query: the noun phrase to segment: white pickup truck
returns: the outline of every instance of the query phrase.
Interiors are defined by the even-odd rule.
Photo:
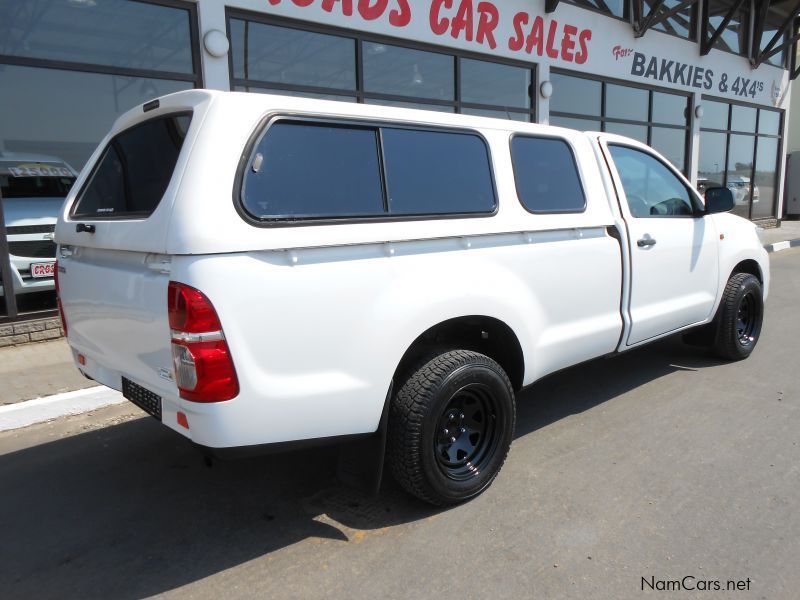
[[[124,114],[90,159],[64,205],[56,229],[60,307],[77,367],[87,376],[116,390],[214,457],[292,447],[298,443],[345,442],[341,469],[344,479],[378,482],[384,459],[404,489],[434,504],[458,503],[488,488],[506,458],[515,425],[515,393],[550,373],[596,357],[624,351],[692,327],[694,336],[727,360],[747,358],[758,340],[769,281],[768,257],[751,222],[726,213],[734,205],[730,190],[713,187],[702,199],[683,176],[651,148],[619,136],[460,115],[277,96],[195,90],[166,96]]]

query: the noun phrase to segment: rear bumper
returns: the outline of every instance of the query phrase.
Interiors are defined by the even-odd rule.
[[[220,459],[231,459],[292,450],[309,447],[347,442],[371,435],[373,431],[350,433],[342,435],[320,436],[314,432],[312,421],[304,434],[287,439],[286,430],[280,422],[239,397],[227,401],[211,403],[191,402],[180,397],[173,381],[163,378],[157,383],[152,375],[148,378],[110,368],[103,361],[103,354],[75,344],[74,340],[68,338],[76,368],[84,375],[114,390],[123,391],[123,377],[161,398],[161,422],[190,441],[207,455]],[[259,436],[252,436],[253,423],[264,423]],[[178,413],[184,413],[188,428],[179,423]]]

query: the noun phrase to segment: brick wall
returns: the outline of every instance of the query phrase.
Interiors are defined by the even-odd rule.
[[[10,346],[45,340],[58,338],[63,336],[60,319],[56,318],[52,318],[33,320],[15,323],[0,324],[0,347]]]

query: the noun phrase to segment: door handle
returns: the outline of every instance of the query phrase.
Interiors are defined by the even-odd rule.
[[[656,240],[652,238],[642,238],[637,241],[637,245],[640,247],[646,247],[653,246],[656,244]]]
[[[91,224],[78,223],[76,226],[76,233],[80,233],[84,232],[92,234],[95,233],[96,228],[95,225]]]

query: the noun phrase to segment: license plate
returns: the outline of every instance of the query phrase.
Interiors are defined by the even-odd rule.
[[[123,396],[146,412],[160,421],[162,417],[161,397],[141,386],[122,376],[122,388]]]
[[[31,264],[31,269],[30,271],[33,278],[38,278],[53,277],[55,270],[55,263],[51,262],[52,263],[35,263]]]

